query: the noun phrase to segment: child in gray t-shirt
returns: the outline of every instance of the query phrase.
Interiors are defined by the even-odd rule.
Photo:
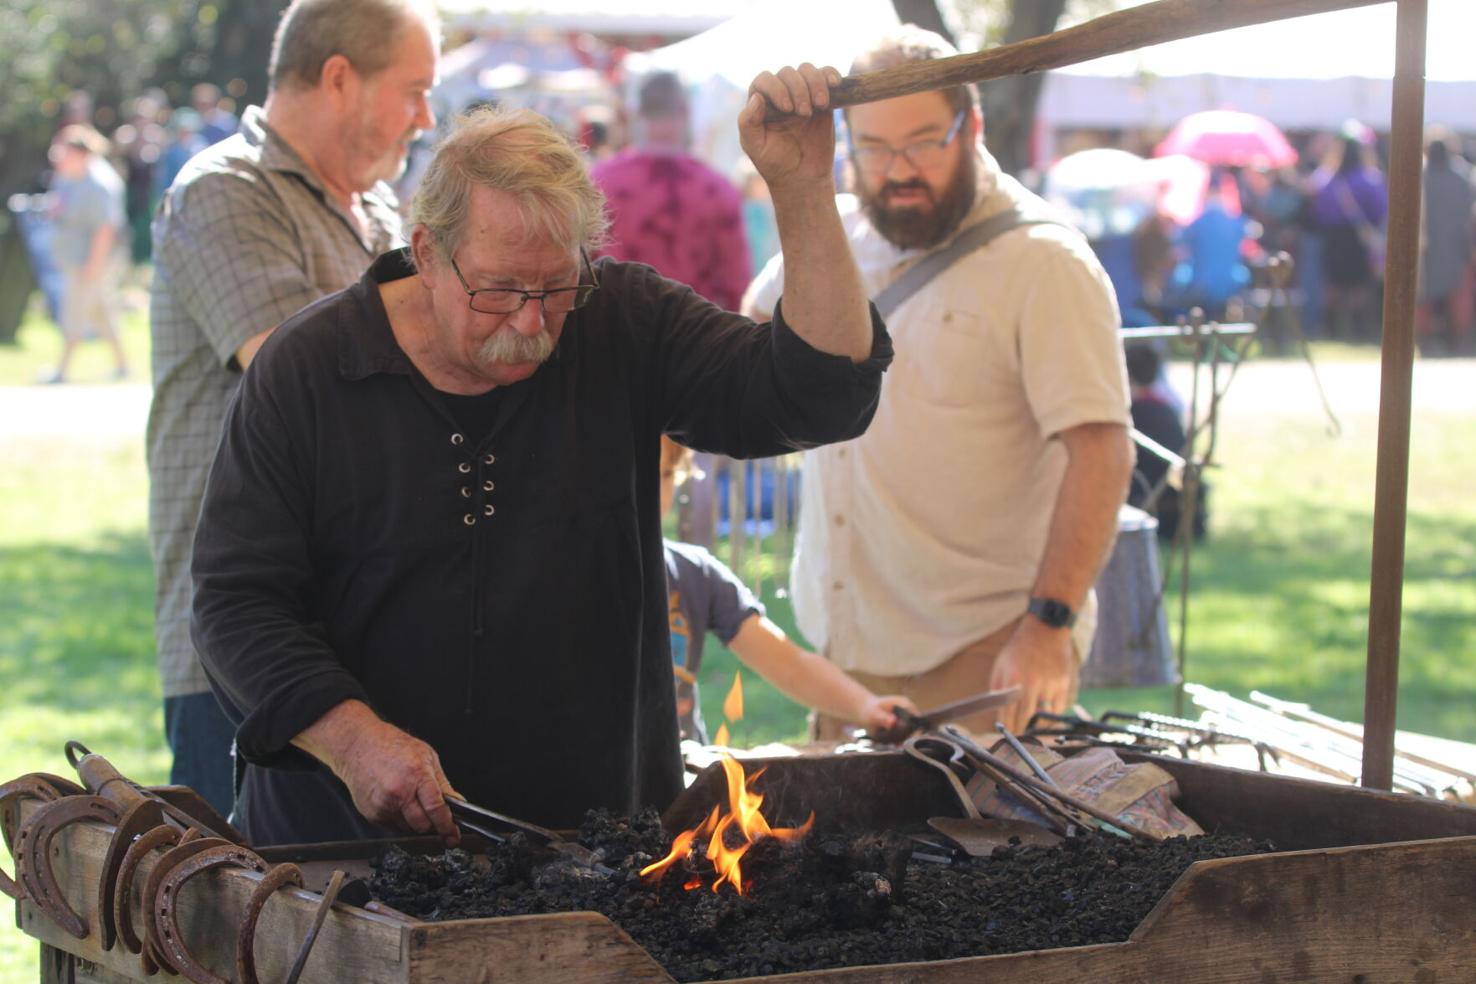
[[[710,631],[745,664],[789,697],[830,715],[852,721],[875,733],[892,729],[898,724],[891,708],[897,704],[917,714],[912,701],[898,695],[877,696],[820,655],[802,649],[765,615],[764,607],[733,571],[700,546],[665,540],[671,642],[681,736],[706,743],[708,739],[698,705],[697,681],[705,636]],[[691,475],[691,450],[662,437],[661,487],[663,512],[670,508],[677,485]]]

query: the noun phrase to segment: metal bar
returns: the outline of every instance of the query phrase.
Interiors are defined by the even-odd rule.
[[[1362,726],[1349,722],[1345,722],[1314,711],[1306,704],[1284,701],[1253,690],[1250,696],[1252,701],[1267,707],[1284,716],[1319,726],[1336,734],[1361,742],[1364,736]],[[1396,736],[1395,756],[1476,784],[1476,773],[1399,747]]]
[[[1105,56],[1178,39],[1301,16],[1370,5],[1382,0],[1159,0],[1132,8],[1110,13],[1071,28],[979,52],[899,66],[844,79],[832,91],[832,105],[838,108],[887,99],[919,92],[1063,67]]]
[[[1119,328],[1119,335],[1122,339],[1167,338],[1176,338],[1189,337],[1196,333],[1200,335],[1252,335],[1257,333],[1259,327],[1253,322],[1236,322],[1225,324],[1208,324],[1192,329],[1187,325],[1166,325]]]
[[[1393,777],[1408,487],[1415,295],[1422,198],[1422,154],[1427,0],[1398,0],[1392,113],[1388,224],[1382,338],[1380,406],[1376,468],[1365,699],[1362,786],[1389,790]]]

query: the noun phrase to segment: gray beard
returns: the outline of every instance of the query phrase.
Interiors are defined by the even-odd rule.
[[[884,204],[888,191],[900,187],[914,186],[927,188],[920,182],[886,183],[873,194],[859,188],[858,193],[863,212],[881,235],[899,249],[928,249],[942,242],[955,232],[974,205],[976,186],[977,159],[971,151],[966,153],[953,177],[929,211],[910,207],[890,208]]]
[[[555,347],[555,341],[546,329],[533,336],[526,336],[511,330],[499,331],[483,343],[478,353],[482,361],[487,364],[542,363],[550,357]]]

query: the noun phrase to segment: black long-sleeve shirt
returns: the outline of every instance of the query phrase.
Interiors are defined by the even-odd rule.
[[[659,436],[664,432],[695,448],[740,457],[770,455],[860,434],[875,408],[891,342],[873,312],[873,355],[861,364],[814,350],[776,316],[771,327],[723,311],[646,267],[605,260],[596,265],[602,285],[588,306],[568,316],[555,356],[527,380],[491,391],[498,404],[490,432],[465,435],[445,400],[420,374],[394,340],[377,285],[412,274],[406,253],[382,255],[356,286],[321,300],[285,323],[262,348],[230,409],[203,503],[194,552],[194,638],[217,694],[238,726],[237,747],[247,766],[237,817],[254,844],[385,836],[356,813],[343,784],[289,742],[331,708],[353,697],[437,749],[451,784],[474,802],[553,826],[575,826],[589,806],[625,811],[669,802],[681,788],[659,515]]]

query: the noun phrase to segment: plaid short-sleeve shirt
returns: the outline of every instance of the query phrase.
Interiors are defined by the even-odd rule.
[[[262,109],[252,106],[243,117],[239,133],[190,159],[163,198],[153,224],[155,266],[151,294],[152,369],[154,395],[146,433],[150,477],[150,534],[156,577],[156,638],[164,695],[178,696],[210,690],[188,634],[191,604],[190,560],[196,517],[228,404],[242,376],[234,354],[249,338],[276,326],[310,302],[355,283],[377,254],[401,244],[401,223],[394,196],[384,184],[361,196],[363,232],[292,148],[267,127]]]

